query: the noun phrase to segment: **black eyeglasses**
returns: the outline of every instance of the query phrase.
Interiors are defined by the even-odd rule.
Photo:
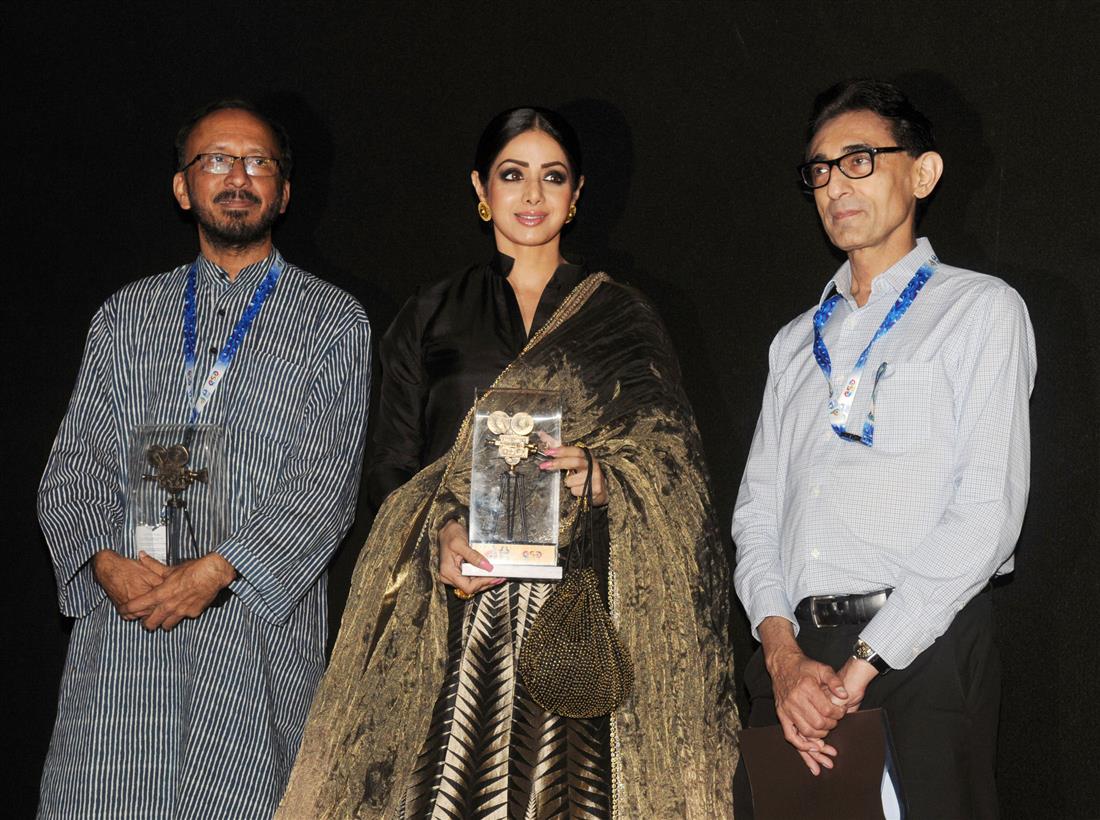
[[[837,167],[847,178],[854,179],[869,177],[874,171],[876,155],[904,151],[903,147],[893,146],[892,147],[866,148],[853,151],[831,160],[814,160],[797,166],[802,183],[806,188],[814,189],[826,186],[830,180],[832,167]]]
[[[229,174],[237,161],[243,161],[244,169],[247,175],[257,177],[271,177],[279,174],[279,160],[275,158],[255,155],[251,156],[237,156],[214,152],[216,153],[199,153],[179,171],[183,171],[199,162],[201,169],[206,173],[221,175]]]

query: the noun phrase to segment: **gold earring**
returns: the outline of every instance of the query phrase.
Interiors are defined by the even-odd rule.
[[[490,207],[486,201],[480,201],[477,207],[477,211],[482,221],[489,222],[492,220],[492,212]]]
[[[569,208],[567,213],[567,217],[565,221],[567,223],[571,222],[575,217],[577,213],[577,208],[575,204],[572,204]]]

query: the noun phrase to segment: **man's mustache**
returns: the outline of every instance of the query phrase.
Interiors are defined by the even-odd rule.
[[[231,201],[237,199],[243,200],[255,204],[260,204],[260,198],[248,191],[241,190],[239,191],[224,191],[216,195],[213,199],[214,204]]]

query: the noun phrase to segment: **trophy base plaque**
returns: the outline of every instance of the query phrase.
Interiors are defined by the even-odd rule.
[[[533,580],[562,580],[562,567],[558,565],[543,565],[495,563],[493,571],[487,571],[469,563],[464,562],[461,567],[463,576],[511,578]]]

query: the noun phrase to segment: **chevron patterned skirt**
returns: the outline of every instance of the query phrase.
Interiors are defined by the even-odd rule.
[[[532,701],[518,674],[518,661],[523,639],[541,605],[555,585],[547,583],[507,582],[463,602],[449,593],[448,666],[442,690],[434,708],[429,732],[407,784],[399,818],[406,820],[425,818],[498,818],[502,820],[541,820],[545,818],[610,818],[611,810],[610,718],[572,719],[549,713]]]

